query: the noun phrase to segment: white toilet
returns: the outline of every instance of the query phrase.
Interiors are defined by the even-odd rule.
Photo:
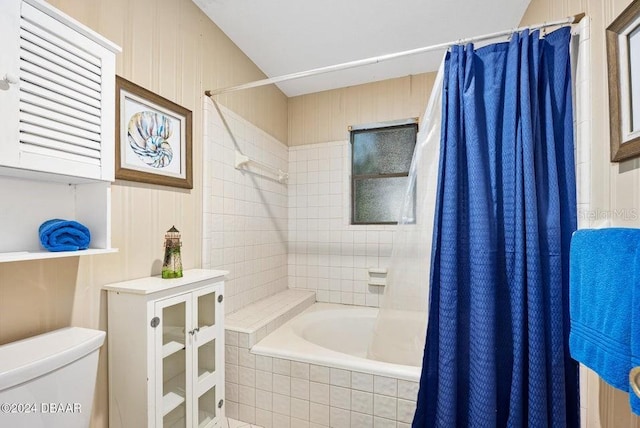
[[[96,379],[99,349],[104,341],[106,332],[74,327],[70,327],[0,346],[0,427],[23,428],[89,428]]]

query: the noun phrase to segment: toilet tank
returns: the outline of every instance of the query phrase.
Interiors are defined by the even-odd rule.
[[[76,327],[69,327],[0,346],[0,427],[23,428],[89,428],[96,379],[99,349],[104,341],[106,332]]]

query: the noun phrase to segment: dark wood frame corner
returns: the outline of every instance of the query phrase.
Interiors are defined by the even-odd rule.
[[[119,76],[116,76],[115,143],[115,178],[124,180],[161,185],[189,189],[193,189],[192,146],[192,111]],[[122,125],[120,122],[121,93],[123,90],[133,94],[176,114],[185,118],[185,153],[181,154],[185,157],[185,178],[174,177],[131,169],[126,168],[122,166],[121,139]]]
[[[635,0],[607,27],[606,32],[607,61],[610,122],[610,160],[613,162],[618,162],[640,156],[640,137],[633,138],[625,142],[622,141],[623,137],[622,124],[622,106],[621,83],[620,76],[621,70],[620,61],[624,59],[619,56],[619,48],[618,37],[640,14],[640,0]]]

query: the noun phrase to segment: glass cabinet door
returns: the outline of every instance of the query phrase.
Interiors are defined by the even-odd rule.
[[[190,296],[180,296],[156,302],[155,311],[156,315],[159,319],[159,324],[156,328],[156,356],[160,360],[156,362],[156,406],[161,405],[157,410],[157,426],[167,428],[186,428],[191,426],[191,415],[188,410],[188,397],[191,386],[191,380],[188,375],[191,356],[189,351],[188,342],[190,334],[188,330],[191,313]]]
[[[207,428],[213,426],[217,412],[217,405],[216,386],[219,382],[219,375],[218,370],[224,367],[217,367],[216,342],[218,338],[218,332],[217,317],[224,315],[217,313],[217,303],[218,294],[215,290],[208,288],[194,293],[194,310],[193,317],[196,328],[194,353],[194,365],[197,369],[196,373],[194,405],[194,418],[197,422],[198,428]]]

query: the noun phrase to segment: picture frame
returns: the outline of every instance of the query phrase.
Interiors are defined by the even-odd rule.
[[[182,188],[193,189],[192,156],[192,111],[119,76],[116,76],[115,153],[115,178],[124,180]]]
[[[606,30],[606,35],[610,121],[610,158],[612,162],[619,162],[640,156],[640,0],[635,0],[616,18]]]

